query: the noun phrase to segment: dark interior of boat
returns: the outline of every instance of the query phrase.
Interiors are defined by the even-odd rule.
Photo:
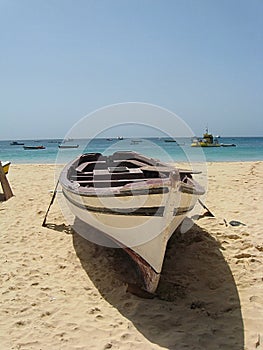
[[[90,153],[81,155],[70,167],[68,173],[68,180],[78,182],[80,186],[91,187],[110,187],[123,186],[130,183],[147,180],[148,179],[163,179],[168,178],[172,170],[175,170],[175,168],[151,158],[146,157],[134,152],[125,151],[121,152],[115,152],[113,155],[105,156],[99,153]],[[180,173],[181,181],[186,175],[187,172]],[[191,177],[190,171],[187,176]]]

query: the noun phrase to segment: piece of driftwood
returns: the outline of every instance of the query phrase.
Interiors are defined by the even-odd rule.
[[[1,161],[0,162],[0,180],[4,195],[4,199],[7,200],[13,196],[13,193],[7,178],[4,172]]]

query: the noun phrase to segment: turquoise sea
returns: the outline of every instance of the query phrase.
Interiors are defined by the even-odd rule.
[[[78,144],[79,148],[69,149],[59,149],[58,146],[63,139],[41,140],[15,140],[31,146],[41,145],[45,146],[45,149],[33,150],[24,150],[23,145],[11,145],[12,140],[0,141],[0,160],[26,164],[31,163],[36,163],[53,164],[57,162],[62,163],[66,163],[82,153],[89,152],[98,152],[108,154],[118,150],[132,150],[165,161],[185,161],[190,158],[196,158],[198,162],[198,157],[202,154],[204,160],[209,162],[232,161],[252,161],[263,160],[263,137],[230,137],[226,138],[220,137],[219,143],[233,144],[237,147],[232,147],[201,148],[196,149],[191,146],[191,138],[177,138],[175,142],[167,142],[167,139],[161,138],[124,138],[123,140],[98,138],[90,140],[81,139],[75,140],[68,140],[63,144],[68,145]]]

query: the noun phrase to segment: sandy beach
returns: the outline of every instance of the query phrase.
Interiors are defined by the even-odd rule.
[[[1,349],[42,350],[127,349],[147,349],[202,350],[206,349],[239,350],[263,349],[263,237],[261,225],[263,196],[263,162],[208,163],[208,188],[206,203],[216,218],[202,217],[195,221],[193,227],[183,235],[178,229],[169,242],[157,295],[154,299],[144,299],[127,292],[127,282],[136,281],[136,275],[132,264],[120,249],[98,247],[73,232],[61,213],[57,199],[51,208],[47,228],[41,225],[52,195],[50,191],[54,189],[54,165],[11,165],[8,178],[15,196],[5,202],[0,202],[0,214],[1,280],[0,337]],[[241,221],[244,225],[236,226],[228,225],[231,220]]]

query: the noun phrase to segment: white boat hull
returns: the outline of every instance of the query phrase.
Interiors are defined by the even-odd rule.
[[[133,206],[126,206],[128,214],[123,213],[116,208],[116,202],[128,203],[131,205],[130,198],[125,196],[121,198],[109,197],[104,198],[102,197],[82,196],[64,189],[63,192],[71,212],[82,221],[94,227],[105,234],[124,247],[128,247],[141,256],[157,273],[161,272],[163,260],[167,242],[174,231],[181,223],[185,217],[193,208],[199,196],[191,194],[178,192],[177,195],[169,193],[148,195],[146,200],[142,195],[135,199],[139,203],[144,201],[144,206],[139,207],[141,212],[145,208],[157,208],[156,214],[148,215],[142,215],[132,214],[135,210]],[[105,207],[105,202],[107,202],[108,207],[112,212],[101,212]],[[134,196],[131,200],[134,201]]]

